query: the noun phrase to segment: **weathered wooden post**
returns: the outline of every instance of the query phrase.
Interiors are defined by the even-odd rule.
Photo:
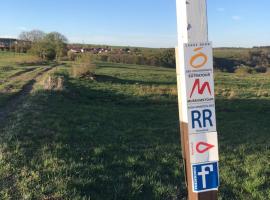
[[[179,107],[181,130],[181,135],[183,158],[185,163],[186,177],[188,192],[188,196],[189,200],[217,200],[217,194],[219,183],[219,174],[218,163],[219,159],[218,152],[218,145],[216,125],[214,89],[213,58],[212,44],[208,40],[208,34],[207,11],[206,0],[176,0],[177,8],[178,34],[178,46],[176,49],[177,75],[179,103]]]

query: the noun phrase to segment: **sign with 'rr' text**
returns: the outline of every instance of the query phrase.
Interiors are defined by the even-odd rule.
[[[189,134],[203,133],[212,132],[216,132],[216,119],[215,108],[215,104],[205,104],[207,105],[202,105],[188,106],[188,112],[189,126],[188,124],[189,130]]]
[[[205,43],[192,43],[184,44],[185,70],[186,94],[187,108],[188,114],[189,134],[199,133],[206,132],[216,132],[215,100],[213,67],[213,54],[212,45],[209,41]]]
[[[189,144],[190,160],[192,166],[192,170],[193,192],[204,192],[213,190],[217,190],[219,184],[218,165],[219,158],[218,151],[218,140],[216,126],[215,99],[214,84],[213,61],[213,52],[211,43],[207,42],[205,43],[194,43],[184,44],[185,71],[186,94],[188,121]]]

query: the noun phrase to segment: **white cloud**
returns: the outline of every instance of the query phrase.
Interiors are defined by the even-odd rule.
[[[216,11],[220,12],[224,12],[225,10],[225,8],[220,7],[216,9],[218,10]]]
[[[232,16],[232,19],[236,21],[242,20],[241,19],[241,17],[237,15],[233,15],[235,16]]]

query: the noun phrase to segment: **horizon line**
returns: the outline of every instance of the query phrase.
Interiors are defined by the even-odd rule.
[[[113,44],[109,44],[103,43],[105,44],[99,43],[86,43],[73,41],[69,41],[68,44],[72,44],[77,45],[75,44],[86,45],[94,45],[103,46],[120,47],[124,47],[139,48],[143,48],[160,49],[172,49],[176,48],[176,46],[174,47],[170,46],[164,47],[160,46],[162,47],[141,46],[131,45],[125,44],[127,45]],[[270,47],[270,45],[253,45],[248,47],[240,46],[218,46],[212,47],[216,49],[227,48],[236,48],[241,49],[239,48],[246,49],[261,47]],[[0,39],[14,39],[19,40],[19,38],[18,37],[8,36],[0,36]]]

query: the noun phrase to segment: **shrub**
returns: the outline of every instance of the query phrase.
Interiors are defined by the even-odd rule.
[[[81,78],[88,77],[92,79],[94,79],[95,75],[96,65],[91,62],[91,56],[86,54],[82,54],[80,58],[79,57],[75,63],[71,68],[71,76],[75,78]]]
[[[255,69],[257,73],[266,73],[267,71],[267,67],[263,66],[256,66]]]
[[[108,55],[102,55],[101,54],[100,59],[102,62],[107,62],[109,57]]]
[[[254,68],[248,66],[242,65],[240,67],[239,65],[235,71],[236,74],[242,75],[251,74],[256,72]]]
[[[71,61],[75,61],[77,58],[77,54],[71,51],[68,51],[67,55],[69,60]]]
[[[236,70],[237,66],[239,66],[241,63],[238,61],[234,59],[226,58],[218,58],[214,57],[214,68],[217,69],[221,70],[223,72],[227,72],[232,73]]]
[[[173,49],[168,49],[164,51],[160,54],[159,58],[160,56],[160,62],[162,66],[167,67],[174,68],[176,66],[175,55],[175,50]]]

